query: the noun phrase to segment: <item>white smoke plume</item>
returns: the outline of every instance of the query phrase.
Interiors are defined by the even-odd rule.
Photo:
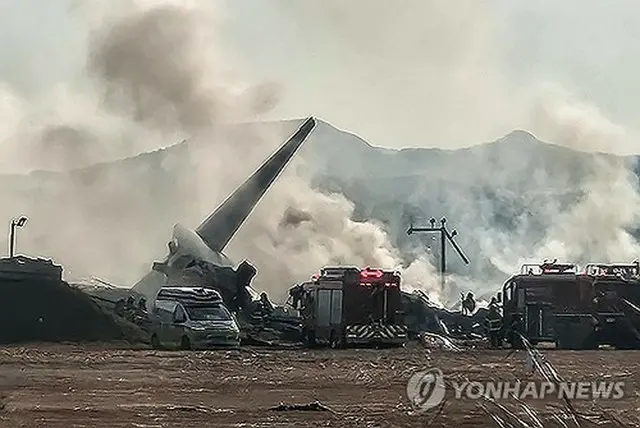
[[[447,1],[406,1],[402,5],[376,0],[343,2],[328,0],[323,2],[276,2],[287,20],[305,21],[304,44],[309,51],[322,53],[327,62],[318,65],[327,76],[338,76],[316,96],[333,102],[326,108],[336,109],[351,124],[367,121],[365,126],[383,145],[456,147],[492,140],[514,129],[526,129],[544,141],[578,151],[613,153],[638,153],[637,131],[613,123],[595,105],[572,96],[559,84],[543,84],[536,77],[514,85],[499,64],[508,50],[496,30],[502,23],[489,5],[477,2],[464,8]],[[638,201],[637,181],[630,159],[594,154],[583,182],[576,185],[572,180],[576,166],[573,158],[566,159],[566,174],[557,181],[573,187],[541,190],[558,193],[573,191],[582,195],[577,203],[562,206],[550,196],[534,198],[526,192],[536,189],[537,182],[548,183],[545,170],[536,171],[533,176],[523,176],[517,169],[523,162],[523,153],[513,150],[514,161],[488,168],[480,158],[466,168],[444,174],[457,180],[467,175],[489,188],[517,195],[526,202],[544,206],[535,209],[552,227],[531,233],[540,219],[532,219],[528,212],[514,219],[515,231],[487,230],[477,213],[480,204],[494,201],[468,200],[457,195],[444,196],[449,208],[465,220],[463,233],[472,235],[481,252],[471,255],[472,261],[487,257],[503,273],[492,283],[479,283],[471,278],[456,278],[448,287],[447,299],[456,298],[457,290],[451,288],[455,282],[479,291],[495,290],[506,277],[518,270],[522,262],[540,262],[546,258],[581,263],[592,261],[631,261],[639,256],[638,244],[629,232],[637,225]],[[331,89],[361,101],[356,104],[335,105],[335,95],[327,96]],[[438,279],[431,277],[426,287],[437,290]],[[415,141],[416,129],[421,129],[424,141]],[[520,188],[506,188],[517,182]]]
[[[579,263],[592,262],[630,262],[640,256],[640,246],[628,231],[640,220],[638,208],[640,201],[637,179],[632,170],[634,163],[628,158],[606,154],[595,154],[592,160],[590,172],[586,182],[582,183],[582,198],[566,212],[558,213],[545,243],[536,252],[536,256],[554,257]],[[567,94],[560,93],[556,99],[541,106],[534,118],[534,124],[544,138],[575,150],[611,152],[621,148],[631,149],[633,142],[622,127],[612,123],[593,106],[577,103],[567,98]]]
[[[19,172],[41,168],[67,171],[169,145],[188,137],[187,155],[169,147],[160,163],[136,162],[136,168],[106,168],[97,176],[89,171],[55,176],[48,190],[38,189],[43,198],[34,201],[34,194],[19,194],[15,188],[6,190],[2,219],[19,212],[29,213],[31,221],[19,235],[19,246],[24,252],[52,257],[65,265],[68,277],[95,275],[130,285],[149,268],[152,259],[162,257],[174,221],[194,227],[287,136],[284,132],[267,132],[257,127],[238,132],[230,123],[255,120],[278,100],[271,86],[245,84],[220,48],[215,35],[216,11],[180,2],[148,3],[122,1],[106,12],[96,5],[79,12],[90,17],[88,54],[82,80],[55,87],[45,98],[34,101],[3,97],[3,108],[11,113],[3,124],[6,152],[20,161],[9,165]],[[353,205],[340,195],[324,195],[311,189],[304,178],[294,174],[293,164],[234,239],[228,252],[237,259],[246,258],[258,266],[257,286],[281,298],[290,284],[305,279],[323,265],[339,263],[401,268],[401,258],[380,225],[352,221]],[[427,259],[418,259],[407,271],[429,276],[432,269]]]
[[[329,265],[347,265],[379,267],[401,271],[406,289],[419,288],[426,292],[434,302],[440,302],[442,298],[435,270],[427,257],[417,258],[407,266],[402,266],[402,256],[391,243],[388,235],[382,227],[374,222],[357,222],[352,220],[354,205],[339,194],[327,195],[311,190],[306,181],[289,175],[286,182],[275,186],[270,202],[256,209],[255,218],[261,220],[249,220],[247,226],[232,244],[231,249],[236,253],[254,255],[253,260],[259,261],[260,272],[259,285],[275,293],[281,293],[283,280],[306,280],[321,267]]]
[[[221,10],[202,6],[201,2],[122,1],[82,3],[75,12],[87,29],[86,67],[76,70],[78,79],[54,85],[44,93],[27,97],[8,85],[0,84],[0,173],[21,173],[35,169],[67,170],[170,146],[188,137],[189,148],[168,148],[155,163],[125,163],[136,167],[93,169],[67,176],[35,174],[8,179],[0,186],[0,222],[25,212],[31,219],[18,238],[20,251],[53,257],[74,275],[97,275],[128,285],[147,270],[152,259],[162,257],[174,222],[194,227],[282,141],[289,132],[256,128],[239,132],[225,125],[258,119],[279,105],[280,95],[272,85],[249,85],[224,49],[216,32]],[[494,33],[496,21],[479,2],[462,8],[445,1],[407,2],[405,9],[384,1],[326,2],[272,2],[288,22],[306,23],[300,34],[309,50],[323,55],[313,71],[331,85],[308,85],[318,92],[313,104],[334,112],[356,132],[364,122],[391,145],[460,146],[487,140],[516,128],[528,129],[546,141],[575,149],[609,151],[634,150],[635,134],[611,123],[595,107],[573,100],[563,91],[532,86],[517,89],[510,85],[498,65],[501,46]],[[275,185],[228,247],[234,259],[248,258],[260,269],[256,284],[279,298],[293,281],[303,280],[324,264],[345,263],[401,268],[402,258],[381,225],[351,221],[354,206],[341,195],[325,195],[311,190],[305,177],[294,174],[298,159]],[[595,158],[580,202],[567,209],[549,203],[543,214],[554,221],[542,242],[532,243],[521,228],[500,240],[492,238],[498,233],[475,227],[474,201],[456,200],[457,206],[471,221],[464,228],[507,276],[523,261],[555,257],[568,260],[630,260],[637,255],[636,243],[627,231],[636,223],[637,190],[626,161],[606,156]],[[449,276],[446,294],[439,291],[439,279],[427,253],[420,253],[403,270],[406,285],[426,290],[434,300],[452,301],[465,289],[495,288],[498,284],[475,284],[472,279]],[[487,184],[499,188],[514,171],[506,164],[502,170],[484,171]],[[410,129],[420,128],[426,141],[410,140],[415,131],[399,135],[387,133],[389,120]],[[405,106],[390,116],[380,106],[387,103]],[[366,110],[354,109],[349,98],[365,99]],[[341,97],[325,95],[333,87]],[[331,70],[324,64],[332,62],[341,66]],[[484,166],[472,165],[467,174]],[[296,117],[317,112],[296,112]]]
[[[542,85],[532,106],[530,128],[542,139],[573,150],[593,153],[585,179],[576,190],[581,195],[575,203],[563,210],[551,203],[543,212],[551,221],[551,226],[546,232],[546,237],[533,248],[515,239],[505,252],[492,247],[492,261],[506,273],[517,271],[522,263],[534,263],[556,259],[563,262],[578,263],[581,267],[590,262],[630,262],[640,257],[640,243],[632,236],[631,231],[638,223],[640,196],[638,192],[638,180],[633,172],[634,160],[628,157],[612,155],[612,152],[633,152],[636,141],[624,128],[611,122],[595,106],[576,100],[558,85]]]

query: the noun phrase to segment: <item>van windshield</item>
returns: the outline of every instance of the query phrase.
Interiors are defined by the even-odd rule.
[[[214,306],[187,306],[186,309],[190,319],[194,321],[226,321],[231,320],[231,316],[229,312],[225,307],[218,305]]]

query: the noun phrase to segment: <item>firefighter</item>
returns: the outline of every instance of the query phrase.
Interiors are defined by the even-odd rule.
[[[133,296],[129,296],[125,304],[125,317],[128,321],[133,322],[134,322],[135,315],[136,309],[135,300]]]
[[[487,313],[486,320],[487,328],[490,342],[490,346],[495,349],[500,347],[501,337],[502,323],[502,319],[496,305],[490,305],[488,315]]]
[[[148,317],[147,308],[147,304],[146,299],[145,297],[141,297],[138,302],[138,304],[135,312],[135,316],[140,320],[144,320]]]
[[[267,294],[263,291],[260,295],[260,302],[264,311],[266,314],[270,314],[274,311],[274,307],[273,306],[269,300]]]
[[[462,303],[462,311],[463,315],[471,315],[475,309],[476,305],[476,304],[473,293],[469,292],[463,300]]]
[[[141,314],[143,314],[147,312],[147,306],[146,299],[145,297],[141,297],[138,303],[138,312]]]
[[[292,301],[291,305],[294,309],[298,309],[302,302],[304,292],[303,285],[299,284],[290,289],[289,294]]]
[[[489,305],[489,309],[494,308],[497,310],[499,307],[498,302],[496,298],[497,297],[492,297],[492,298]]]

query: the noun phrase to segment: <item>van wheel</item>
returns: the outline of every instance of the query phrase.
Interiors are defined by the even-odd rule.
[[[160,344],[159,339],[156,334],[153,334],[150,339],[151,345],[154,350],[159,350],[160,348]]]
[[[181,344],[180,349],[183,350],[191,350],[191,346],[189,338],[187,336],[183,336],[181,340]]]

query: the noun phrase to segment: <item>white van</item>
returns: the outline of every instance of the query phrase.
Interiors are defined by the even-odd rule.
[[[151,344],[156,349],[166,348],[175,349],[209,349],[218,347],[239,346],[240,342],[240,332],[238,324],[235,318],[224,304],[220,295],[216,290],[199,287],[163,287],[158,292],[152,306],[152,312],[150,316],[152,323]]]

